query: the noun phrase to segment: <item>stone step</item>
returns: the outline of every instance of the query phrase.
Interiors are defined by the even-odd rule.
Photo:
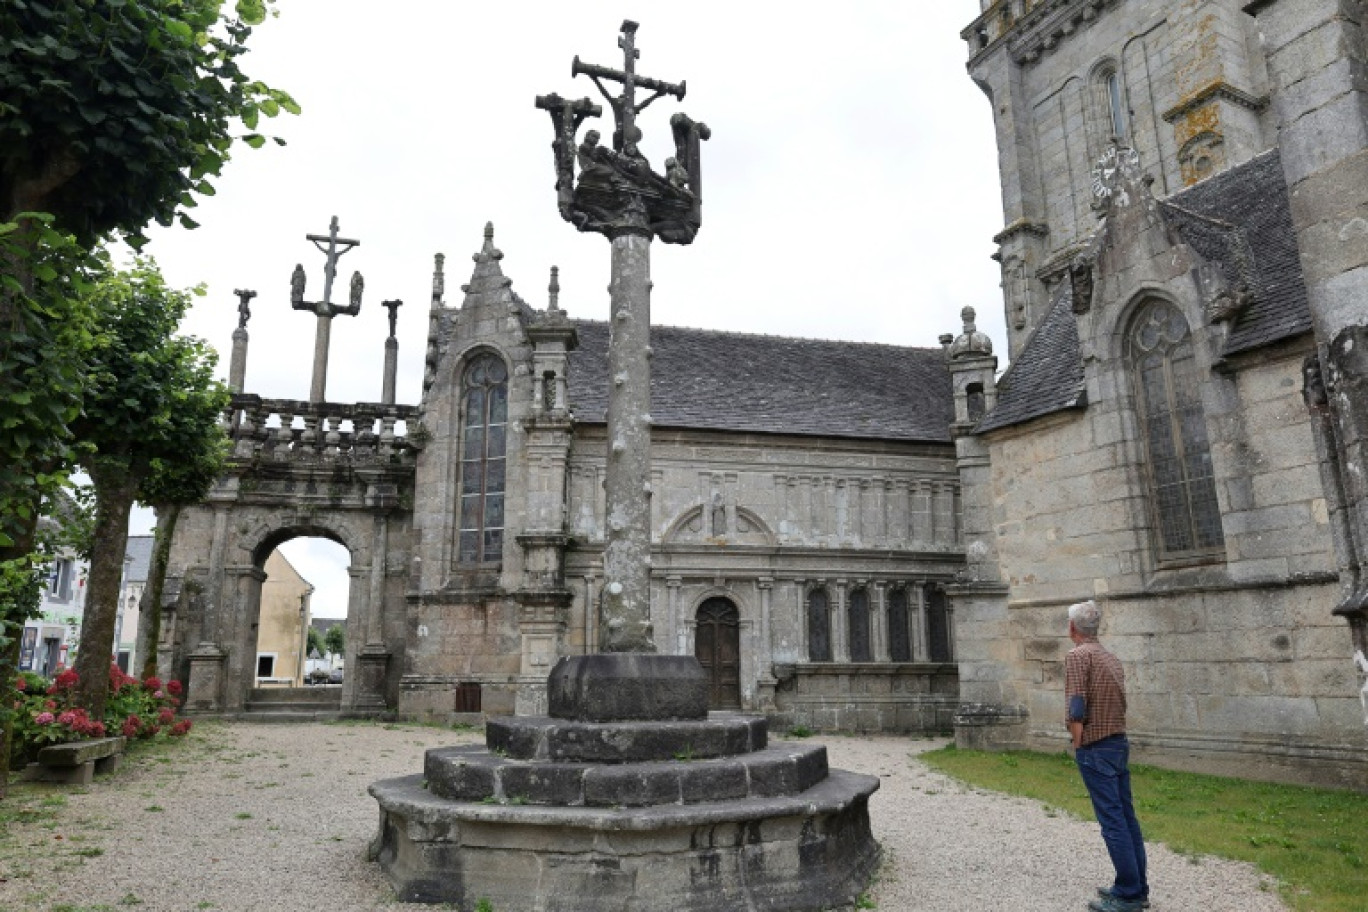
[[[510,802],[535,805],[594,807],[641,807],[711,803],[796,795],[820,783],[828,774],[827,752],[823,745],[776,742],[763,749],[730,757],[695,759],[682,755],[652,761],[599,763],[518,760],[480,746],[472,745],[429,749],[425,754],[424,776],[433,795],[456,802]]]
[[[324,702],[276,702],[260,703],[253,701],[248,701],[244,708],[247,713],[336,713],[341,711],[340,703]]]
[[[341,707],[341,685],[334,686],[285,687],[254,688],[249,693],[247,702],[256,704],[273,703],[320,703]]]

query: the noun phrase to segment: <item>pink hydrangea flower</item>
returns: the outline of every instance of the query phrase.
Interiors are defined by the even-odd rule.
[[[36,716],[34,720],[36,724],[43,725],[47,725],[52,724],[55,720],[55,718],[51,712],[42,712]]]

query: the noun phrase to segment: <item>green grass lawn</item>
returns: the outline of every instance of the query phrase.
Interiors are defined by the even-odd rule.
[[[1137,813],[1147,841],[1163,842],[1179,854],[1216,856],[1250,862],[1280,882],[1285,900],[1295,909],[1311,912],[1362,912],[1368,908],[1368,794],[1241,780],[1133,765],[1132,780]],[[1090,802],[1071,756],[1025,752],[991,753],[961,750],[951,747],[920,755],[931,766],[973,786],[1030,797],[1084,819],[1093,820]]]

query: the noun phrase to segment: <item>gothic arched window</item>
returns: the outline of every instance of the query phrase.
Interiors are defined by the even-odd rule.
[[[890,593],[888,607],[888,637],[890,657],[893,662],[912,662],[912,650],[909,629],[908,595],[906,588],[897,588]]]
[[[1129,113],[1123,80],[1115,63],[1109,61],[1095,69],[1092,81],[1098,114],[1097,119],[1106,135],[1102,137],[1104,144],[1113,136],[1125,142],[1129,136]]]
[[[872,662],[872,654],[870,640],[870,614],[869,591],[865,588],[858,588],[851,592],[847,609],[848,623],[850,660],[856,662]]]
[[[502,359],[486,352],[475,357],[467,367],[462,380],[463,424],[461,446],[461,464],[458,562],[464,564],[495,563],[501,560],[503,542],[507,407],[507,370]]]
[[[1127,360],[1133,384],[1140,433],[1144,443],[1148,486],[1159,560],[1179,560],[1218,556],[1224,552],[1223,533],[1190,330],[1186,319],[1172,304],[1154,299],[1142,305],[1127,337]]]
[[[809,592],[807,609],[808,619],[808,646],[809,660],[816,662],[832,661],[830,633],[830,604],[826,589],[818,588]]]

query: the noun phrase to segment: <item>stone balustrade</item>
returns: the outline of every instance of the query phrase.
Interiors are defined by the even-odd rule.
[[[374,403],[314,403],[298,400],[268,399],[252,394],[235,394],[225,415],[225,426],[232,441],[232,457],[239,460],[296,461],[390,462],[411,461],[418,445],[412,434],[418,410],[417,406]]]

